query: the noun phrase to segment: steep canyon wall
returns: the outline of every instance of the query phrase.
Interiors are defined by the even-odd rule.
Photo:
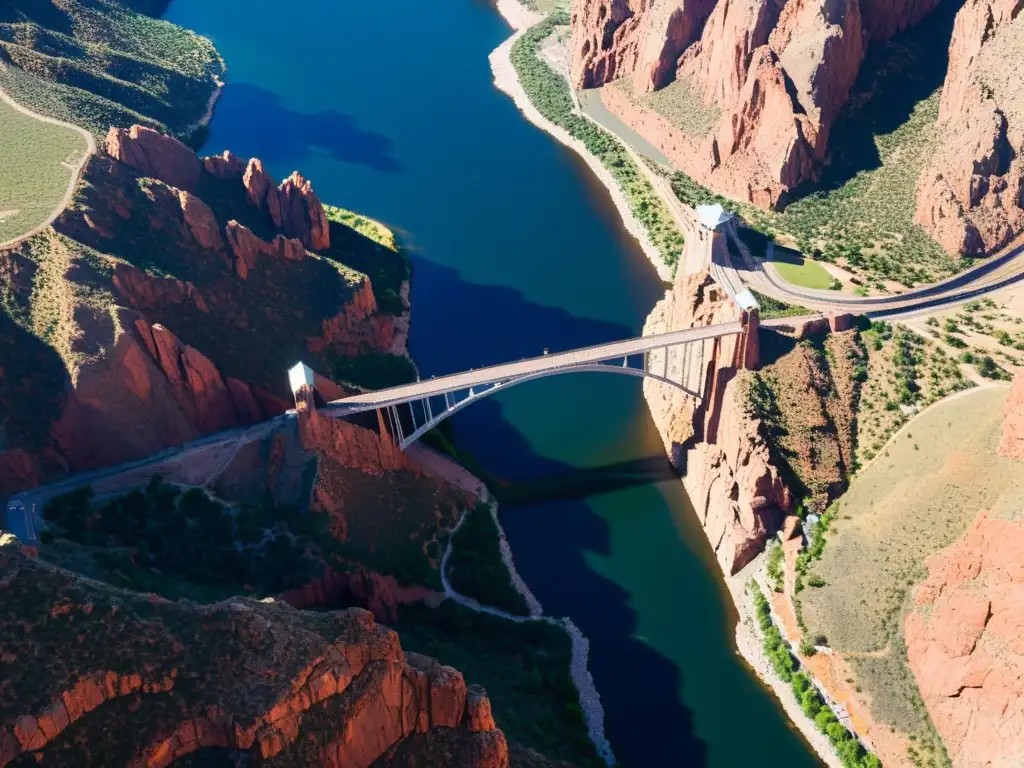
[[[733,198],[771,208],[783,203],[786,193],[806,181],[816,179],[827,157],[829,134],[855,80],[870,41],[886,39],[918,22],[939,5],[939,0],[680,0],[577,0],[572,13],[572,75],[577,87],[600,87],[620,78],[630,78],[633,92],[642,94],[664,88],[677,80],[690,91],[688,111],[707,110],[716,117],[708,131],[696,131],[669,120],[615,87],[602,91],[608,107],[667,154],[674,165],[702,183]]]

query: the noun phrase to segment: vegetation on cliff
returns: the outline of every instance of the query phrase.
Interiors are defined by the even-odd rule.
[[[52,499],[42,514],[48,525],[42,537],[42,557],[119,586],[175,599],[185,597],[206,602],[246,593],[256,596],[276,594],[303,585],[319,574],[332,541],[320,516],[301,513],[297,508],[275,504],[269,499],[259,506],[243,505],[233,508],[195,488],[187,490],[161,482],[155,475],[144,490],[137,490],[102,503],[95,502],[89,486]]]
[[[495,720],[511,742],[535,749],[551,758],[567,760],[580,768],[602,768],[604,764],[589,737],[577,690],[570,677],[571,643],[569,636],[560,626],[544,621],[514,622],[473,611],[447,599],[436,610],[420,605],[404,606],[394,627],[401,635],[404,648],[430,655],[461,670],[468,681],[482,685],[488,690]]]
[[[803,499],[807,511],[820,512],[845,489],[847,478],[855,469],[854,450],[857,410],[860,398],[860,370],[866,365],[866,357],[858,332],[851,331],[796,343],[790,350],[756,372],[745,374],[738,394],[748,413],[759,422],[761,432],[776,458],[776,465],[788,470],[790,487]],[[779,337],[779,343],[785,343],[785,337]]]
[[[618,139],[575,110],[569,83],[537,56],[541,46],[557,27],[568,23],[568,13],[557,11],[525,32],[511,49],[510,59],[520,82],[529,99],[543,116],[581,142],[608,170],[620,185],[634,215],[643,224],[665,263],[674,267],[683,248],[683,238],[674,225],[670,214],[665,205]]]
[[[961,3],[951,0],[942,3],[923,22],[887,41],[872,41],[846,105],[836,120],[829,141],[830,159],[820,181],[795,190],[792,202],[779,214],[744,205],[741,210],[747,222],[767,233],[790,240],[807,256],[839,264],[856,273],[875,290],[885,290],[887,280],[911,287],[941,279],[961,269],[966,263],[948,255],[922,227],[914,223],[916,183],[942,139],[937,129],[939,94],[948,61],[947,45],[935,43],[950,38],[953,19]]]
[[[100,139],[111,125],[126,126],[138,122],[185,138],[198,129],[225,67],[210,40],[158,18],[168,6],[168,0],[66,0],[58,4],[0,0],[0,87],[20,103],[40,113],[84,127]]]

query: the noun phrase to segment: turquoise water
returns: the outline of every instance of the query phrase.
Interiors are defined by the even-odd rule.
[[[377,0],[372,3],[314,0],[286,5],[268,0],[174,0],[167,18],[212,38],[228,62],[228,84],[216,112],[205,151],[258,155],[279,178],[297,167],[313,180],[321,199],[381,219],[400,233],[414,260],[412,350],[425,376],[447,372],[636,334],[665,288],[619,221],[608,197],[579,159],[523,119],[510,100],[493,87],[487,56],[510,32],[495,11],[481,0]],[[533,494],[531,503],[503,509],[502,517],[521,572],[550,614],[571,616],[592,642],[591,667],[605,705],[607,735],[624,766],[812,766],[818,763],[732,649],[734,622],[714,560],[677,479],[672,476],[635,379],[587,374],[529,383],[466,410],[453,420],[456,439],[496,475]]]

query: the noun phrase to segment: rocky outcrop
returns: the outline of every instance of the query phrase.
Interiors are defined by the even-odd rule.
[[[111,157],[143,175],[158,179],[181,190],[196,192],[200,174],[200,162],[193,151],[176,139],[144,126],[134,125],[129,129],[111,128],[105,139],[105,150]]]
[[[313,353],[332,348],[342,354],[357,354],[364,349],[389,350],[394,346],[397,328],[394,316],[378,314],[375,296],[369,279],[364,277],[359,284],[354,287],[351,299],[342,312],[323,321],[320,334],[307,340],[310,349]]]
[[[686,351],[669,359],[666,371],[671,380],[687,382],[692,389],[703,394],[699,401],[676,388],[646,379],[643,392],[673,464],[682,471],[684,484],[723,570],[730,575],[744,566],[761,550],[769,534],[776,529],[794,502],[772,461],[771,451],[760,433],[760,425],[748,415],[737,397],[737,374],[742,365],[743,348],[741,337],[731,336],[685,347]],[[657,304],[644,326],[645,335],[738,320],[739,309],[703,270],[690,274],[680,274],[672,290]]]
[[[401,586],[393,576],[381,574],[359,567],[349,572],[341,572],[326,566],[324,573],[318,578],[296,589],[280,595],[280,599],[298,609],[304,609],[353,605],[370,610],[378,621],[388,623],[397,621],[399,604],[418,602],[428,599],[440,600],[444,595],[431,592],[425,588]]]
[[[461,734],[445,765],[479,768],[505,768],[509,755],[503,735],[496,729],[484,691],[467,685],[460,673],[429,658],[402,652],[397,634],[375,623],[370,613],[359,609],[322,613],[300,612],[278,602],[236,599],[204,606],[113,589],[27,557],[11,536],[0,538],[0,624],[4,629],[4,696],[0,704],[0,767],[24,757],[45,762],[54,754],[67,764],[122,764],[132,766],[164,766],[204,748],[228,748],[247,753],[254,762],[286,765],[367,767],[396,751],[410,737],[441,731]]]
[[[308,181],[296,171],[277,187],[263,168],[262,162],[255,158],[248,163],[243,180],[250,202],[268,212],[276,227],[286,236],[296,238],[308,248],[317,251],[329,248],[330,242],[328,222],[322,204]]]
[[[260,408],[250,387],[243,382],[222,376],[212,362],[195,348],[182,344],[174,334],[159,324],[152,324],[129,310],[117,310],[117,330],[112,328],[108,354],[85,363],[77,374],[77,381],[51,431],[55,445],[73,469],[92,469],[148,456],[170,445],[178,445],[208,433],[260,421],[272,414]]]
[[[246,162],[226,149],[221,155],[209,156],[202,159],[204,170],[216,179],[241,179],[246,169]]]
[[[326,454],[343,466],[357,469],[367,474],[380,476],[387,472],[402,469],[419,474],[423,471],[389,437],[381,415],[377,432],[349,422],[324,416],[314,407],[313,393],[304,387],[296,397],[301,443],[304,450]]]
[[[178,193],[185,225],[197,244],[201,247],[213,250],[221,250],[223,246],[219,225],[211,209],[201,200],[187,191],[182,190]]]
[[[950,50],[950,62],[942,94],[939,119],[943,142],[932,165],[918,178],[916,220],[951,254],[984,255],[1000,249],[1024,231],[1024,81],[1010,62],[1020,61],[1024,53],[1024,20],[1018,0],[969,0],[957,15]]]
[[[205,300],[194,284],[171,277],[157,277],[148,275],[130,264],[123,263],[116,266],[112,280],[113,285],[130,306],[141,311],[167,305],[175,305],[189,302],[202,312],[208,313],[209,309]]]
[[[915,610],[907,615],[904,626],[908,660],[932,720],[941,737],[954,766],[961,768],[1021,764],[1024,760],[1024,522],[995,519],[982,515],[954,545],[928,559],[929,576],[915,591]]]
[[[250,271],[255,268],[260,258],[266,258],[296,261],[300,261],[306,258],[306,251],[300,240],[287,238],[278,234],[270,244],[257,236],[248,228],[233,220],[226,225],[225,233],[231,250],[235,257],[234,266],[236,273],[243,279],[248,278]]]
[[[635,91],[641,93],[664,87],[680,78],[721,116],[708,135],[688,135],[685,129],[613,87],[601,93],[609,109],[667,154],[673,165],[718,192],[764,207],[777,207],[799,183],[816,179],[826,161],[831,128],[846,102],[871,39],[884,39],[919,22],[938,5],[938,0],[694,0],[635,1],[579,0],[573,4],[572,77],[578,88],[600,87],[622,77],[632,77]]]
[[[1015,373],[1010,393],[1007,399],[999,450],[999,455],[1015,460],[1024,461],[1024,368],[1018,368]]]

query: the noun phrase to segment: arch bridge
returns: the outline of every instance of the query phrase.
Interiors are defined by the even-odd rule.
[[[319,410],[324,415],[340,418],[371,410],[377,410],[381,425],[403,450],[458,411],[484,398],[529,381],[565,374],[590,372],[619,374],[652,379],[677,388],[698,399],[702,397],[707,363],[710,359],[712,342],[723,337],[740,336],[735,363],[738,367],[756,367],[757,313],[745,314],[742,320],[642,337],[550,354],[429,379],[376,391],[362,393],[333,400]],[[299,397],[301,388],[317,389],[324,395],[324,388],[318,386],[322,380],[300,362],[289,373],[293,391]]]

